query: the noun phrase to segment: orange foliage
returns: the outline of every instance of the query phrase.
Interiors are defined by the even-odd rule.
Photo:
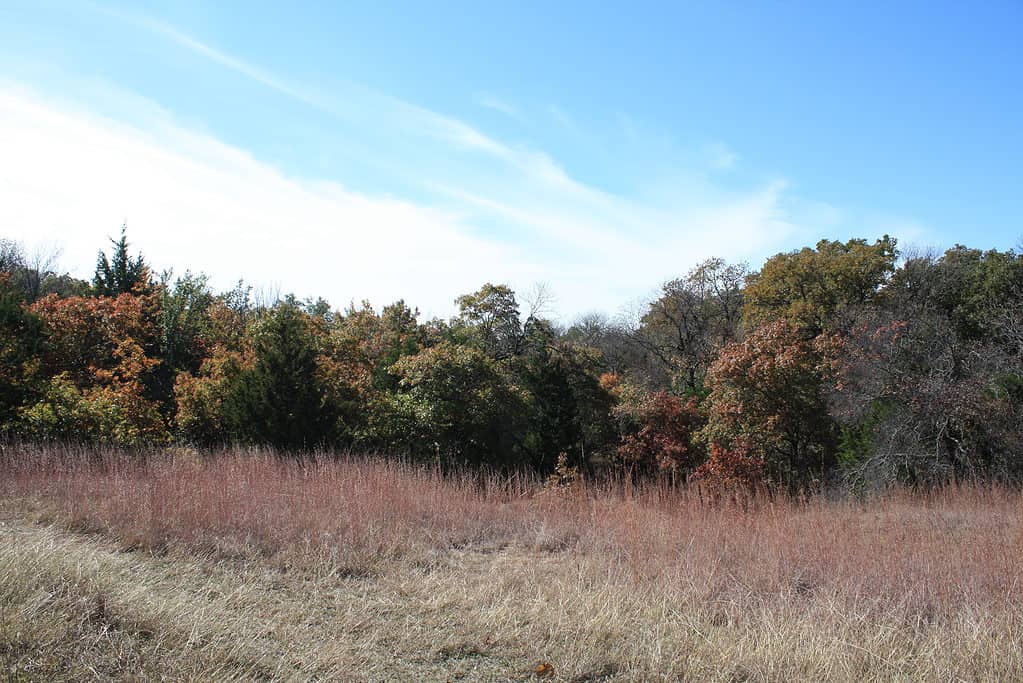
[[[23,409],[23,416],[33,434],[42,437],[89,437],[126,445],[166,440],[167,434],[157,402],[147,397],[147,386],[160,360],[152,355],[156,349],[158,301],[157,293],[123,294],[116,297],[43,297],[29,308],[43,320],[48,337],[47,349],[43,359],[44,372],[51,377],[41,402]]]
[[[50,373],[67,372],[79,387],[140,382],[161,361],[149,355],[155,347],[157,334],[156,319],[158,299],[155,294],[142,295],[122,294],[116,297],[60,297],[48,295],[35,302],[30,309],[44,321],[48,334],[48,352],[44,362]]]

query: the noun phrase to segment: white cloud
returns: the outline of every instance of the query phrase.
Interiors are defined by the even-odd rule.
[[[496,141],[474,142],[503,163],[495,171],[491,162],[462,188],[449,177],[431,186],[436,198],[428,204],[356,193],[337,183],[290,177],[240,149],[179,127],[149,107],[145,129],[99,116],[12,86],[0,86],[0,225],[2,234],[27,241],[54,240],[63,245],[66,265],[88,276],[97,250],[127,219],[130,239],[159,267],[190,268],[211,273],[220,288],[241,277],[305,295],[324,295],[337,306],[366,297],[379,305],[402,297],[430,314],[449,315],[454,297],[488,281],[503,281],[523,290],[538,280],[551,283],[564,316],[595,308],[613,312],[627,300],[713,254],[739,259],[785,241],[794,229],[782,208],[783,183],[774,183],[742,195],[721,196],[704,203],[649,205],[595,190],[570,178],[554,161],[542,153],[513,149]],[[501,239],[481,226],[500,226]],[[472,127],[456,128],[472,138]]]
[[[543,148],[505,142],[464,121],[353,83],[331,83],[329,88],[311,88],[206,43],[158,20],[99,9],[164,43],[164,47],[197,55],[230,84],[243,79],[292,102],[288,117],[307,115],[332,133],[324,145],[355,168],[342,184],[327,171],[321,178],[296,177],[250,151],[195,130],[206,122],[182,124],[171,113],[141,95],[81,78],[69,79],[69,87],[41,91],[0,81],[0,235],[35,244],[55,242],[63,246],[63,264],[81,276],[90,276],[97,252],[127,219],[130,237],[155,266],[206,271],[218,287],[229,287],[239,278],[302,295],[322,295],[338,306],[367,297],[378,306],[402,297],[429,315],[450,315],[455,297],[489,281],[508,283],[521,292],[540,280],[550,284],[563,317],[594,309],[612,313],[711,255],[757,263],[771,253],[843,234],[858,235],[882,219],[799,198],[785,180],[773,176],[754,180],[750,168],[736,169],[739,154],[720,142],[680,152],[669,138],[646,129],[624,113],[613,114],[609,130],[600,131],[552,104],[548,116],[579,149],[600,146],[596,158],[626,154],[618,188],[586,181]],[[475,102],[518,120],[525,135],[529,128],[518,107],[485,92]],[[922,240],[927,231],[908,217],[884,222],[881,230]],[[370,169],[372,193],[352,189],[364,168]],[[77,92],[77,100],[57,100],[45,93]],[[603,171],[576,167],[596,179]]]
[[[405,297],[433,312],[448,313],[454,295],[468,291],[490,278],[533,278],[540,274],[513,248],[472,236],[457,214],[399,200],[368,197],[328,182],[311,182],[290,178],[244,153],[210,138],[168,126],[154,135],[82,112],[59,108],[33,95],[4,88],[0,94],[0,223],[3,234],[31,243],[55,239],[63,245],[66,265],[87,276],[97,251],[127,218],[130,239],[145,251],[156,266],[190,267],[216,276],[221,287],[242,276],[266,284],[279,283],[286,291],[329,296],[336,305],[369,296],[378,304]]]
[[[523,291],[538,280],[551,284],[564,317],[589,310],[612,312],[711,255],[749,261],[808,242],[816,224],[833,233],[848,227],[844,213],[827,204],[799,201],[782,179],[766,179],[742,189],[720,185],[708,173],[733,167],[738,155],[723,144],[712,144],[672,175],[638,180],[646,192],[616,193],[581,182],[545,151],[503,143],[468,123],[351,83],[327,96],[284,79],[158,22],[119,17],[339,123],[360,146],[348,150],[401,184],[417,187],[416,199],[361,193],[330,179],[296,178],[246,151],[178,124],[167,111],[138,95],[104,87],[85,101],[121,102],[116,120],[96,115],[89,106],[59,102],[17,85],[0,83],[0,235],[32,242],[56,241],[63,245],[66,265],[87,277],[99,247],[127,219],[130,239],[146,252],[154,266],[206,271],[221,288],[240,278],[304,295],[322,295],[338,306],[367,297],[379,306],[402,297],[428,314],[449,315],[454,298],[488,281],[506,282]],[[624,135],[634,142],[643,134],[626,115],[618,116]],[[479,103],[510,114],[517,111],[495,98],[481,96]],[[574,130],[578,126],[553,105],[551,115]],[[920,234],[923,229],[907,219],[900,222]]]

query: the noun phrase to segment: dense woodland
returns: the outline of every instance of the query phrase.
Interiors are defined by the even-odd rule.
[[[711,488],[779,486],[791,489],[831,486],[859,489],[897,483],[917,485],[976,478],[1023,479],[1023,254],[957,246],[941,254],[900,254],[894,239],[830,241],[769,258],[759,271],[712,258],[670,283],[630,321],[588,315],[566,329],[545,318],[542,289],[521,303],[509,286],[488,284],[455,300],[460,314],[449,320],[424,320],[402,300],[377,310],[367,302],[338,311],[322,300],[256,296],[242,283],[227,293],[214,293],[203,274],[155,274],[141,254],[133,253],[124,233],[99,255],[91,283],[56,272],[51,258],[29,256],[17,242],[0,240],[0,429],[7,439],[89,441],[133,448],[178,444],[202,448],[231,444],[272,446],[288,454],[323,449],[379,453],[447,465],[482,465],[502,470],[528,469],[557,476],[613,470],[626,476],[698,481]]]

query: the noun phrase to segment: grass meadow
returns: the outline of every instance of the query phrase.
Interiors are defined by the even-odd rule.
[[[568,681],[1023,680],[1023,494],[993,485],[965,485],[924,492],[899,490],[860,499],[820,496],[709,500],[698,491],[614,481],[551,486],[532,477],[451,473],[393,460],[327,454],[297,462],[260,451],[196,452],[172,449],[139,455],[84,447],[6,445],[0,455],[0,680],[111,680]]]

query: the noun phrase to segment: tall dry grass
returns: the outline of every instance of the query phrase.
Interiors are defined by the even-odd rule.
[[[0,492],[7,506],[68,528],[114,538],[122,547],[184,557],[260,563],[319,576],[382,576],[396,571],[443,592],[430,576],[462,576],[465,596],[450,599],[486,622],[495,634],[509,628],[508,643],[521,640],[510,624],[549,646],[545,652],[592,663],[582,668],[633,677],[730,672],[726,678],[848,677],[854,675],[963,677],[1022,674],[1023,592],[1020,587],[1023,497],[1016,489],[991,485],[952,486],[928,492],[895,491],[868,499],[783,498],[709,504],[693,492],[612,482],[551,491],[535,478],[441,472],[392,460],[325,456],[296,463],[264,452],[231,451],[207,456],[169,451],[142,456],[68,447],[6,447],[0,467]],[[505,595],[513,612],[516,593],[534,597],[526,619],[494,616],[496,595]],[[491,573],[473,585],[452,562],[484,562]],[[707,651],[695,660],[670,652],[685,636]],[[557,602],[557,630],[545,630],[544,600]],[[589,651],[572,651],[564,633],[598,641]],[[813,649],[826,646],[843,655],[834,661]],[[979,658],[971,664],[960,657],[964,647]]]
[[[1017,490],[995,485],[952,486],[929,492],[898,491],[864,500],[792,499],[707,503],[696,494],[655,485],[631,487],[614,481],[550,492],[537,478],[442,472],[393,460],[323,455],[300,462],[263,451],[229,451],[208,456],[170,451],[141,455],[68,447],[9,447],[3,459],[0,492],[7,499],[34,500],[40,511],[78,530],[101,532],[118,538],[128,547],[162,552],[170,548],[370,570],[379,562],[421,559],[452,548],[490,550],[511,546],[540,551],[584,553],[630,569],[636,580],[682,581],[703,586],[709,597],[823,593],[855,600],[859,609],[890,609],[893,604],[929,618],[967,603],[980,605],[1015,595],[1019,582],[1023,498]]]

